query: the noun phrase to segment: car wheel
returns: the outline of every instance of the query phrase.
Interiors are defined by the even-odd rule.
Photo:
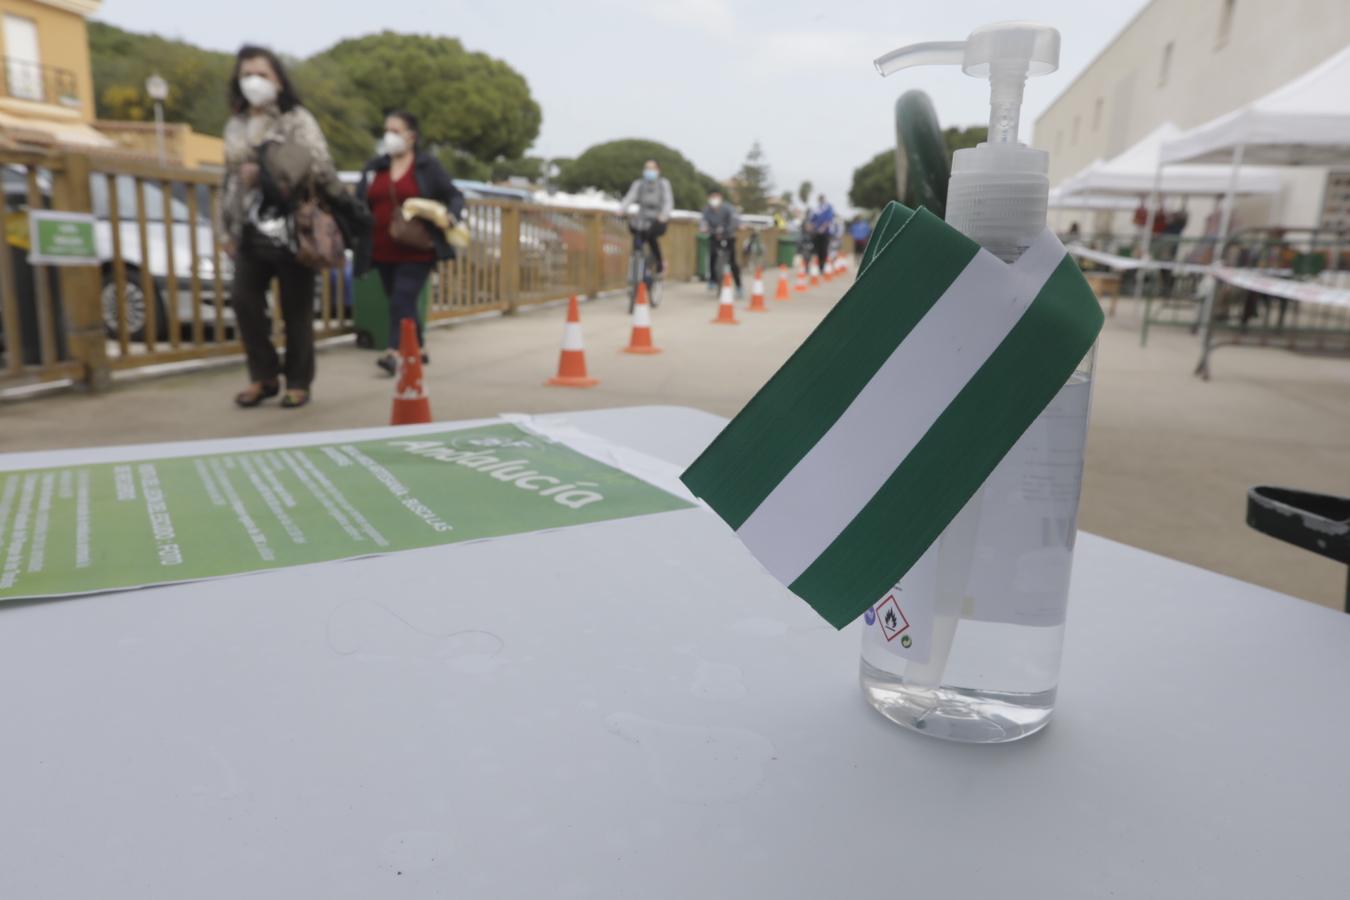
[[[125,291],[127,332],[131,341],[140,342],[145,341],[146,301],[138,270],[128,266],[125,275]],[[113,274],[110,270],[103,275],[101,294],[101,305],[106,336],[115,340],[119,337],[117,291]],[[156,340],[166,340],[168,332],[167,313],[156,290],[154,297],[156,309]]]

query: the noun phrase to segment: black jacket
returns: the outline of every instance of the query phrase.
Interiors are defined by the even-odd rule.
[[[419,196],[443,203],[457,221],[463,218],[465,199],[439,161],[429,153],[417,151],[414,159],[413,172]],[[367,205],[368,188],[376,173],[389,170],[392,161],[387,154],[371,159],[363,168],[356,196],[363,205]],[[454,259],[455,248],[447,242],[442,232],[429,223],[419,219],[418,223],[427,229],[433,240],[437,260]],[[366,238],[358,248],[355,255],[355,270],[357,275],[371,269],[372,239]]]

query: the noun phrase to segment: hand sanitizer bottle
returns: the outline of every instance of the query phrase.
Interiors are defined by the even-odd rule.
[[[886,718],[926,734],[967,742],[1002,742],[1024,737],[1044,727],[1052,714],[1057,688],[1091,390],[1092,354],[1020,439],[960,513],[894,589],[864,615],[860,679],[865,696]],[[991,90],[989,134],[985,144],[955,152],[945,220],[1005,262],[1014,262],[1046,228],[1048,154],[1017,142],[1020,109],[1026,77],[1056,70],[1060,38],[1056,29],[1032,23],[1010,22],[980,27],[963,42],[931,42],[904,47],[875,60],[882,76],[916,65],[960,65],[966,74],[989,79]]]

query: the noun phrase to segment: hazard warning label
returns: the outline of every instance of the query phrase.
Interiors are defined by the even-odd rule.
[[[888,642],[899,636],[907,630],[910,626],[893,594],[886,597],[875,609],[876,620]]]

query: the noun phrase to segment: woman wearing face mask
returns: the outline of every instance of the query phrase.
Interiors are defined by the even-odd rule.
[[[285,376],[284,408],[297,408],[308,403],[315,370],[313,323],[315,273],[294,259],[290,215],[298,201],[309,194],[323,199],[347,237],[359,232],[365,217],[338,180],[324,136],[315,118],[301,104],[279,59],[265,47],[245,46],[238,52],[228,94],[233,113],[224,131],[226,169],[221,203],[225,250],[236,261],[231,300],[246,356],[251,384],[234,398],[239,407],[253,407],[281,392],[280,377]],[[285,332],[284,365],[272,342],[266,295],[274,278],[279,283],[281,315]]]
[[[396,374],[402,322],[406,317],[414,320],[424,363],[429,361],[423,336],[423,324],[417,314],[418,299],[437,262],[454,258],[454,248],[447,242],[444,230],[420,217],[398,222],[404,202],[420,197],[443,205],[454,223],[462,219],[465,199],[437,159],[419,148],[417,117],[403,110],[387,114],[381,154],[365,165],[356,197],[367,205],[374,221],[371,239],[359,248],[356,272],[364,272],[373,265],[379,275],[389,304],[390,320],[386,352],[376,363],[390,375]]]

